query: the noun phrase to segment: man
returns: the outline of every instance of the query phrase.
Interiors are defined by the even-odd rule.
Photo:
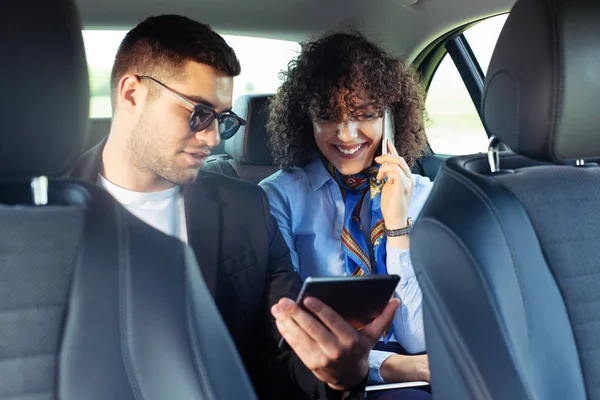
[[[160,16],[147,19],[127,34],[117,53],[111,77],[111,92],[114,113],[109,138],[81,157],[71,176],[98,182],[131,212],[149,224],[190,244],[194,251],[207,284],[238,348],[259,397],[264,399],[321,398],[361,398],[368,369],[368,353],[391,321],[398,304],[394,299],[374,322],[358,333],[325,305],[313,299],[306,304],[322,322],[316,320],[289,300],[297,296],[301,283],[300,277],[294,272],[287,247],[270,213],[267,198],[258,186],[211,173],[198,173],[210,150],[224,137],[231,136],[244,121],[231,112],[233,77],[240,73],[239,63],[233,51],[222,38],[207,26],[181,16]],[[279,330],[295,352],[278,348]]]

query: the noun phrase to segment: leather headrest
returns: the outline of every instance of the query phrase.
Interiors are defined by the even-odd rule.
[[[240,116],[245,119],[247,123],[230,139],[225,142],[225,152],[240,164],[257,165],[273,165],[273,162],[270,149],[267,142],[267,137],[266,125],[268,113],[268,104],[273,95],[245,95],[239,97],[234,104],[233,111]]]
[[[75,8],[71,0],[37,0],[32,3],[28,1],[12,1],[2,8],[0,15],[0,130],[0,177],[62,176],[67,172],[80,154],[86,139],[86,128],[89,115],[89,82],[80,22]]]
[[[580,159],[591,160],[600,159],[600,138],[599,121],[600,73],[600,2],[585,0],[521,0],[516,3],[507,20],[496,46],[485,81],[482,106],[484,121],[490,133],[506,143],[513,151],[534,159],[561,162]]]

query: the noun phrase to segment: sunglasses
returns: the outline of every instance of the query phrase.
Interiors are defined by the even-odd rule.
[[[204,104],[196,104],[186,98],[159,81],[149,76],[137,76],[138,79],[147,79],[165,89],[193,109],[189,122],[189,126],[192,132],[199,132],[204,130],[216,119],[218,122],[218,129],[221,139],[224,140],[231,138],[238,131],[239,127],[245,125],[246,121],[231,111],[220,113],[209,106]]]

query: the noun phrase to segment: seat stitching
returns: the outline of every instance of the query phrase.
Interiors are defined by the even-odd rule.
[[[183,257],[182,263],[184,271],[183,272],[183,278],[186,314],[186,323],[191,342],[192,351],[194,358],[194,362],[204,384],[200,386],[204,396],[208,399],[216,399],[210,380],[207,374],[206,367],[203,362],[200,353],[199,345],[197,340],[196,331],[192,323],[193,317],[191,301],[190,286],[187,277],[187,261],[183,252],[179,252]]]
[[[455,361],[461,358],[466,358],[466,366],[470,369],[466,375],[465,383],[469,383],[475,381],[479,390],[483,391],[487,394],[485,398],[491,399],[492,398],[478,369],[473,361],[471,353],[460,336],[455,333],[459,331],[453,321],[446,312],[439,312],[436,317],[443,319],[445,324],[451,328],[447,330],[452,340],[452,347],[448,348],[451,353],[456,352],[456,356]],[[447,226],[439,221],[425,216],[418,224],[432,223],[449,235],[458,245],[475,266],[477,264],[472,254],[461,239]],[[434,300],[434,304],[445,310],[444,303],[439,297],[427,274],[417,267],[416,275],[420,284],[424,284],[430,288],[429,298]],[[479,270],[474,268],[488,294],[487,286]],[[495,308],[492,307],[493,312],[498,316]],[[459,369],[459,373],[464,377],[464,374]]]
[[[23,312],[41,310],[51,309],[62,308],[66,305],[64,304],[48,304],[50,305],[29,306],[23,307],[19,307],[4,309],[0,309],[0,315],[2,314],[14,312]]]
[[[7,362],[12,362],[16,360],[35,358],[48,358],[52,356],[58,358],[58,356],[55,351],[51,351],[53,352],[35,354],[31,354],[23,355],[8,357],[0,357],[0,363]]]
[[[511,244],[507,239],[506,230],[498,210],[485,193],[467,178],[444,166],[444,170],[448,175],[464,185],[472,191],[482,202],[495,218],[502,232],[504,233],[503,238],[504,243],[507,247],[513,264],[513,269],[519,285],[520,295],[522,302],[525,315],[527,329],[528,343],[532,342],[529,334],[532,329],[530,325],[531,321],[529,309],[526,298],[523,294],[524,290],[523,280],[519,268],[515,268],[517,264],[515,254]],[[524,371],[517,359],[513,346],[508,346],[509,353],[513,360],[520,377],[526,376]],[[507,327],[503,320],[499,319],[500,324],[504,338],[510,343]],[[533,395],[525,380],[523,384],[530,398]]]
[[[137,373],[130,351],[129,346],[130,333],[129,331],[128,318],[130,314],[129,282],[130,262],[129,233],[127,225],[123,217],[124,215],[123,211],[118,208],[114,208],[116,216],[117,226],[118,254],[119,258],[118,263],[118,268],[119,314],[120,336],[121,351],[123,359],[123,363],[132,392],[135,399],[145,399],[136,377]]]
[[[52,396],[54,395],[54,391],[52,390],[48,390],[46,391],[39,391],[25,392],[21,392],[17,394],[8,396],[7,397],[1,396],[0,395],[0,400],[13,400],[20,399],[24,396],[28,396],[48,394]]]

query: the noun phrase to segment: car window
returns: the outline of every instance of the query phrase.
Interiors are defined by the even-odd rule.
[[[427,96],[426,106],[429,119],[426,129],[429,143],[434,153],[441,154],[456,155],[469,154],[487,151],[488,139],[482,122],[460,74],[450,55],[446,54],[437,69],[431,80]],[[484,74],[488,68],[492,54],[507,15],[501,15],[486,19],[465,31],[464,36]]]
[[[434,153],[456,155],[478,153],[486,150],[488,140],[480,118],[462,79],[451,57],[447,53],[436,71],[428,91],[426,105],[428,116],[426,128],[429,143]]]
[[[240,61],[242,68],[242,73],[235,78],[233,95],[234,99],[243,94],[264,93],[274,93],[280,85],[279,73],[287,68],[289,61],[297,55],[300,50],[300,46],[297,42],[239,36],[223,35],[228,44],[234,49]],[[110,117],[112,113],[110,99],[110,74],[115,55],[119,45],[127,31],[84,30],[83,35],[89,69],[91,93],[90,118],[99,118]]]
[[[464,35],[468,42],[484,74],[486,74],[489,66],[493,51],[495,47],[501,31],[508,16],[508,14],[501,15],[489,18],[479,23],[465,31]]]

